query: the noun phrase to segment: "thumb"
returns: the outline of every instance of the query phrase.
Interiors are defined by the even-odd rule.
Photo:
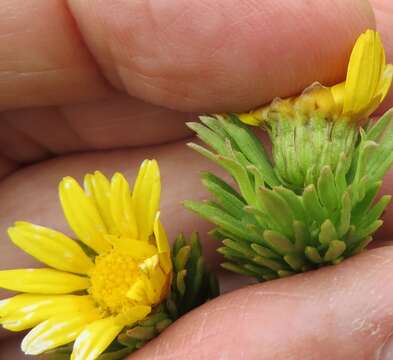
[[[294,277],[248,287],[223,296],[203,306],[183,317],[159,337],[128,359],[158,359],[162,360],[177,359],[199,360],[204,359],[246,360],[281,359],[332,359],[336,360],[359,359],[393,360],[393,338],[389,339],[393,332],[393,298],[391,290],[393,282],[393,247],[388,246],[376,249],[347,260],[343,264],[300,275]]]

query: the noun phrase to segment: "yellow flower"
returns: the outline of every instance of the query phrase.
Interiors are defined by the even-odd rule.
[[[72,360],[95,360],[113,341],[123,328],[145,318],[167,295],[170,287],[172,272],[170,251],[166,234],[159,219],[160,175],[157,162],[147,160],[142,163],[132,194],[128,183],[121,173],[116,173],[110,182],[101,172],[85,175],[84,191],[72,177],[62,179],[59,188],[60,199],[65,216],[80,243],[56,231],[25,222],[18,222],[8,230],[10,238],[18,247],[48,266],[47,268],[6,270],[0,272],[0,288],[25,293],[0,301],[0,322],[6,330],[17,331],[33,328],[22,341],[22,349],[26,354],[35,355],[74,341]],[[92,254],[88,255],[84,248]]]
[[[393,66],[385,62],[385,52],[379,34],[372,30],[368,30],[359,36],[355,44],[350,57],[345,81],[331,87],[324,87],[319,84],[313,84],[299,96],[282,100],[278,99],[269,105],[247,113],[239,115],[240,120],[247,124],[257,126],[269,120],[277,113],[292,113],[298,111],[305,113],[319,111],[333,119],[347,119],[351,121],[358,121],[366,118],[375,111],[386,96],[392,83],[393,73]]]

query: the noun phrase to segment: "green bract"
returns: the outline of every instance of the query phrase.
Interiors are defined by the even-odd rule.
[[[225,169],[236,182],[236,189],[212,173],[202,174],[202,182],[214,197],[214,201],[201,202],[185,201],[186,206],[217,226],[211,233],[224,244],[218,251],[229,261],[222,264],[224,268],[242,274],[256,277],[260,281],[282,277],[339,262],[363,250],[372,239],[372,235],[382,224],[381,216],[391,197],[386,195],[378,199],[377,195],[382,183],[382,178],[393,163],[393,110],[389,110],[377,123],[370,122],[363,130],[354,123],[340,121],[334,122],[317,115],[313,118],[288,118],[281,116],[265,125],[272,142],[272,160],[260,141],[251,130],[234,115],[201,117],[201,123],[188,123],[189,127],[195,131],[200,139],[209,146],[210,150],[193,143],[189,146]]]

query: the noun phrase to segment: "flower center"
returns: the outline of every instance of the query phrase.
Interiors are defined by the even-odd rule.
[[[112,250],[111,252],[97,256],[95,261],[95,265],[90,273],[91,285],[89,292],[103,312],[107,314],[117,314],[126,312],[135,304],[125,296],[140,274],[140,270],[137,263],[132,257],[117,250]]]

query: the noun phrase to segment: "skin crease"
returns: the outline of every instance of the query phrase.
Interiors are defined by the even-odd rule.
[[[295,94],[315,80],[329,85],[343,79],[350,49],[359,33],[376,23],[367,1],[294,1],[174,1],[85,0],[53,1],[38,0],[28,4],[21,0],[3,0],[0,18],[0,178],[0,268],[38,266],[34,261],[9,243],[5,230],[16,220],[27,220],[70,233],[62,216],[57,197],[57,184],[62,176],[71,175],[80,179],[84,173],[99,169],[109,176],[118,169],[133,179],[140,161],[148,156],[159,159],[164,181],[162,205],[163,221],[172,239],[179,231],[206,233],[210,225],[183,209],[180,202],[186,198],[201,199],[207,196],[199,184],[198,171],[216,168],[184,146],[190,135],[183,122],[196,116],[192,112],[244,110],[269,101],[276,95],[285,96]],[[393,249],[388,246],[373,250],[346,261],[341,265],[277,281],[251,286],[231,292],[190,313],[130,359],[334,359],[375,359],[392,332],[393,299],[391,295]],[[387,49],[387,56],[393,62],[392,6],[388,0],[373,0],[372,6]],[[18,350],[20,337],[0,330],[0,359],[26,359]],[[251,280],[224,273],[222,280],[225,292],[241,287]],[[217,268],[220,259],[213,249],[217,246],[204,235],[205,251],[212,268]],[[377,238],[390,241],[393,231],[391,206],[385,214],[386,223]],[[383,191],[393,193],[393,173],[387,176]],[[385,103],[384,108],[393,106],[392,94]]]

